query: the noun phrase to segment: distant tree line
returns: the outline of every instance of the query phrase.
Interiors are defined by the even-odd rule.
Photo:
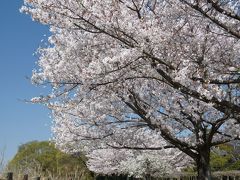
[[[87,168],[85,163],[86,159],[84,155],[80,154],[72,155],[67,154],[55,148],[54,144],[47,141],[43,141],[41,142],[37,141],[33,141],[27,143],[20,146],[19,147],[18,151],[12,160],[8,163],[5,171],[10,171],[15,173],[13,174],[22,174],[37,175],[53,177],[62,177],[67,175],[75,175],[82,176],[82,180],[89,180],[93,179],[93,175]]]
[[[108,179],[123,180],[127,179],[127,175],[113,175],[111,176],[97,175],[89,171],[86,164],[87,158],[83,154],[79,153],[72,155],[67,154],[57,149],[54,144],[48,141],[32,141],[27,143],[20,146],[19,147],[18,151],[14,157],[7,165],[5,171],[10,171],[15,173],[13,174],[22,174],[37,175],[55,177],[63,177],[67,175],[72,175],[81,176],[83,180],[91,180],[95,178],[96,180]],[[211,165],[212,171],[223,171],[240,170],[240,147],[237,141],[236,142],[229,144],[218,145],[212,149],[211,154]],[[192,172],[196,171],[196,167],[192,166],[193,167],[186,167],[183,172]],[[135,178],[130,178],[131,180]]]

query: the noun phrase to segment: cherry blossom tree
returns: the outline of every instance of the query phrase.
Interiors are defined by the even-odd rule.
[[[96,127],[91,131],[86,131],[83,134],[83,128],[77,129],[75,125],[71,127],[70,123],[65,123],[63,118],[64,121],[57,122],[59,129],[54,129],[56,141],[58,142],[58,147],[66,152],[74,154],[83,151],[89,159],[87,165],[90,170],[98,174],[104,174],[111,175],[115,174],[119,175],[122,174],[137,177],[158,177],[177,172],[181,170],[192,162],[190,158],[186,156],[186,154],[176,149],[171,148],[163,149],[162,146],[167,147],[167,143],[161,138],[160,134],[149,132],[144,129],[132,128],[130,130],[118,129],[114,128],[114,132],[111,136],[103,138],[96,137]],[[71,132],[68,131],[62,132],[61,129],[71,129]],[[124,144],[125,148],[120,147]],[[143,145],[145,147],[140,147],[139,145]],[[105,135],[105,132],[100,133]],[[64,135],[61,138],[60,134]],[[68,127],[62,127],[66,125]],[[101,130],[97,130],[99,133]]]
[[[240,107],[240,50],[240,26],[239,1],[230,0],[122,0],[25,0],[25,4],[21,10],[31,15],[34,20],[49,25],[52,35],[49,39],[49,47],[39,48],[39,69],[33,71],[32,81],[36,84],[47,84],[52,87],[52,91],[49,95],[33,98],[32,102],[45,104],[53,110],[54,122],[53,130],[58,146],[67,151],[76,151],[82,148],[88,150],[92,140],[100,148],[105,147],[141,150],[161,150],[167,148],[176,148],[191,157],[196,162],[198,173],[198,179],[205,180],[211,179],[209,160],[211,147],[239,139]],[[145,132],[149,133],[143,141],[138,132]],[[150,139],[159,138],[155,142]]]
[[[113,149],[99,149],[94,151],[88,156],[89,158],[88,165],[89,169],[95,172],[100,174],[102,173],[111,175],[112,174],[125,174],[139,178],[163,177],[173,173],[174,168],[180,168],[172,163],[176,161],[176,152],[173,150],[174,149],[162,152],[156,151],[143,151],[127,150],[123,149],[119,150]],[[178,152],[178,160],[186,162],[184,158],[185,158],[179,150]],[[177,164],[180,165],[180,163]]]

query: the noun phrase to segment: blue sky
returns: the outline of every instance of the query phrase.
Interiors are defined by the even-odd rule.
[[[12,159],[17,150],[18,146],[29,141],[36,140],[46,140],[50,138],[50,129],[51,121],[49,117],[50,113],[46,108],[40,105],[34,105],[23,102],[24,99],[31,99],[31,97],[36,96],[46,91],[42,88],[33,86],[30,81],[25,78],[26,76],[30,77],[32,70],[36,65],[37,58],[33,56],[33,54],[41,43],[41,39],[43,39],[45,34],[49,34],[48,27],[32,21],[30,17],[19,12],[19,9],[23,3],[23,0],[1,0],[0,7],[0,85],[0,151],[4,146],[6,149],[5,154],[6,160]]]

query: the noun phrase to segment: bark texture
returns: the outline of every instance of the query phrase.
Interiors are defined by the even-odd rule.
[[[198,157],[196,161],[197,165],[198,179],[199,180],[209,180],[213,179],[211,177],[210,158],[210,148],[204,148],[200,150],[199,153]]]

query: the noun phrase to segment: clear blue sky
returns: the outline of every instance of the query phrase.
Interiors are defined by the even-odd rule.
[[[49,111],[44,107],[40,105],[36,105],[28,104],[22,101],[24,99],[29,99],[46,91],[45,89],[33,86],[25,77],[30,77],[32,70],[36,65],[37,58],[32,55],[34,53],[41,43],[41,39],[43,39],[45,34],[49,34],[48,27],[42,25],[31,20],[30,16],[19,13],[19,9],[23,3],[23,0],[1,0],[0,5],[0,150],[4,147],[6,147],[6,154],[5,156],[7,160],[11,159],[17,151],[18,146],[29,141],[36,140],[48,140],[51,134],[50,129],[51,121],[49,117]]]

